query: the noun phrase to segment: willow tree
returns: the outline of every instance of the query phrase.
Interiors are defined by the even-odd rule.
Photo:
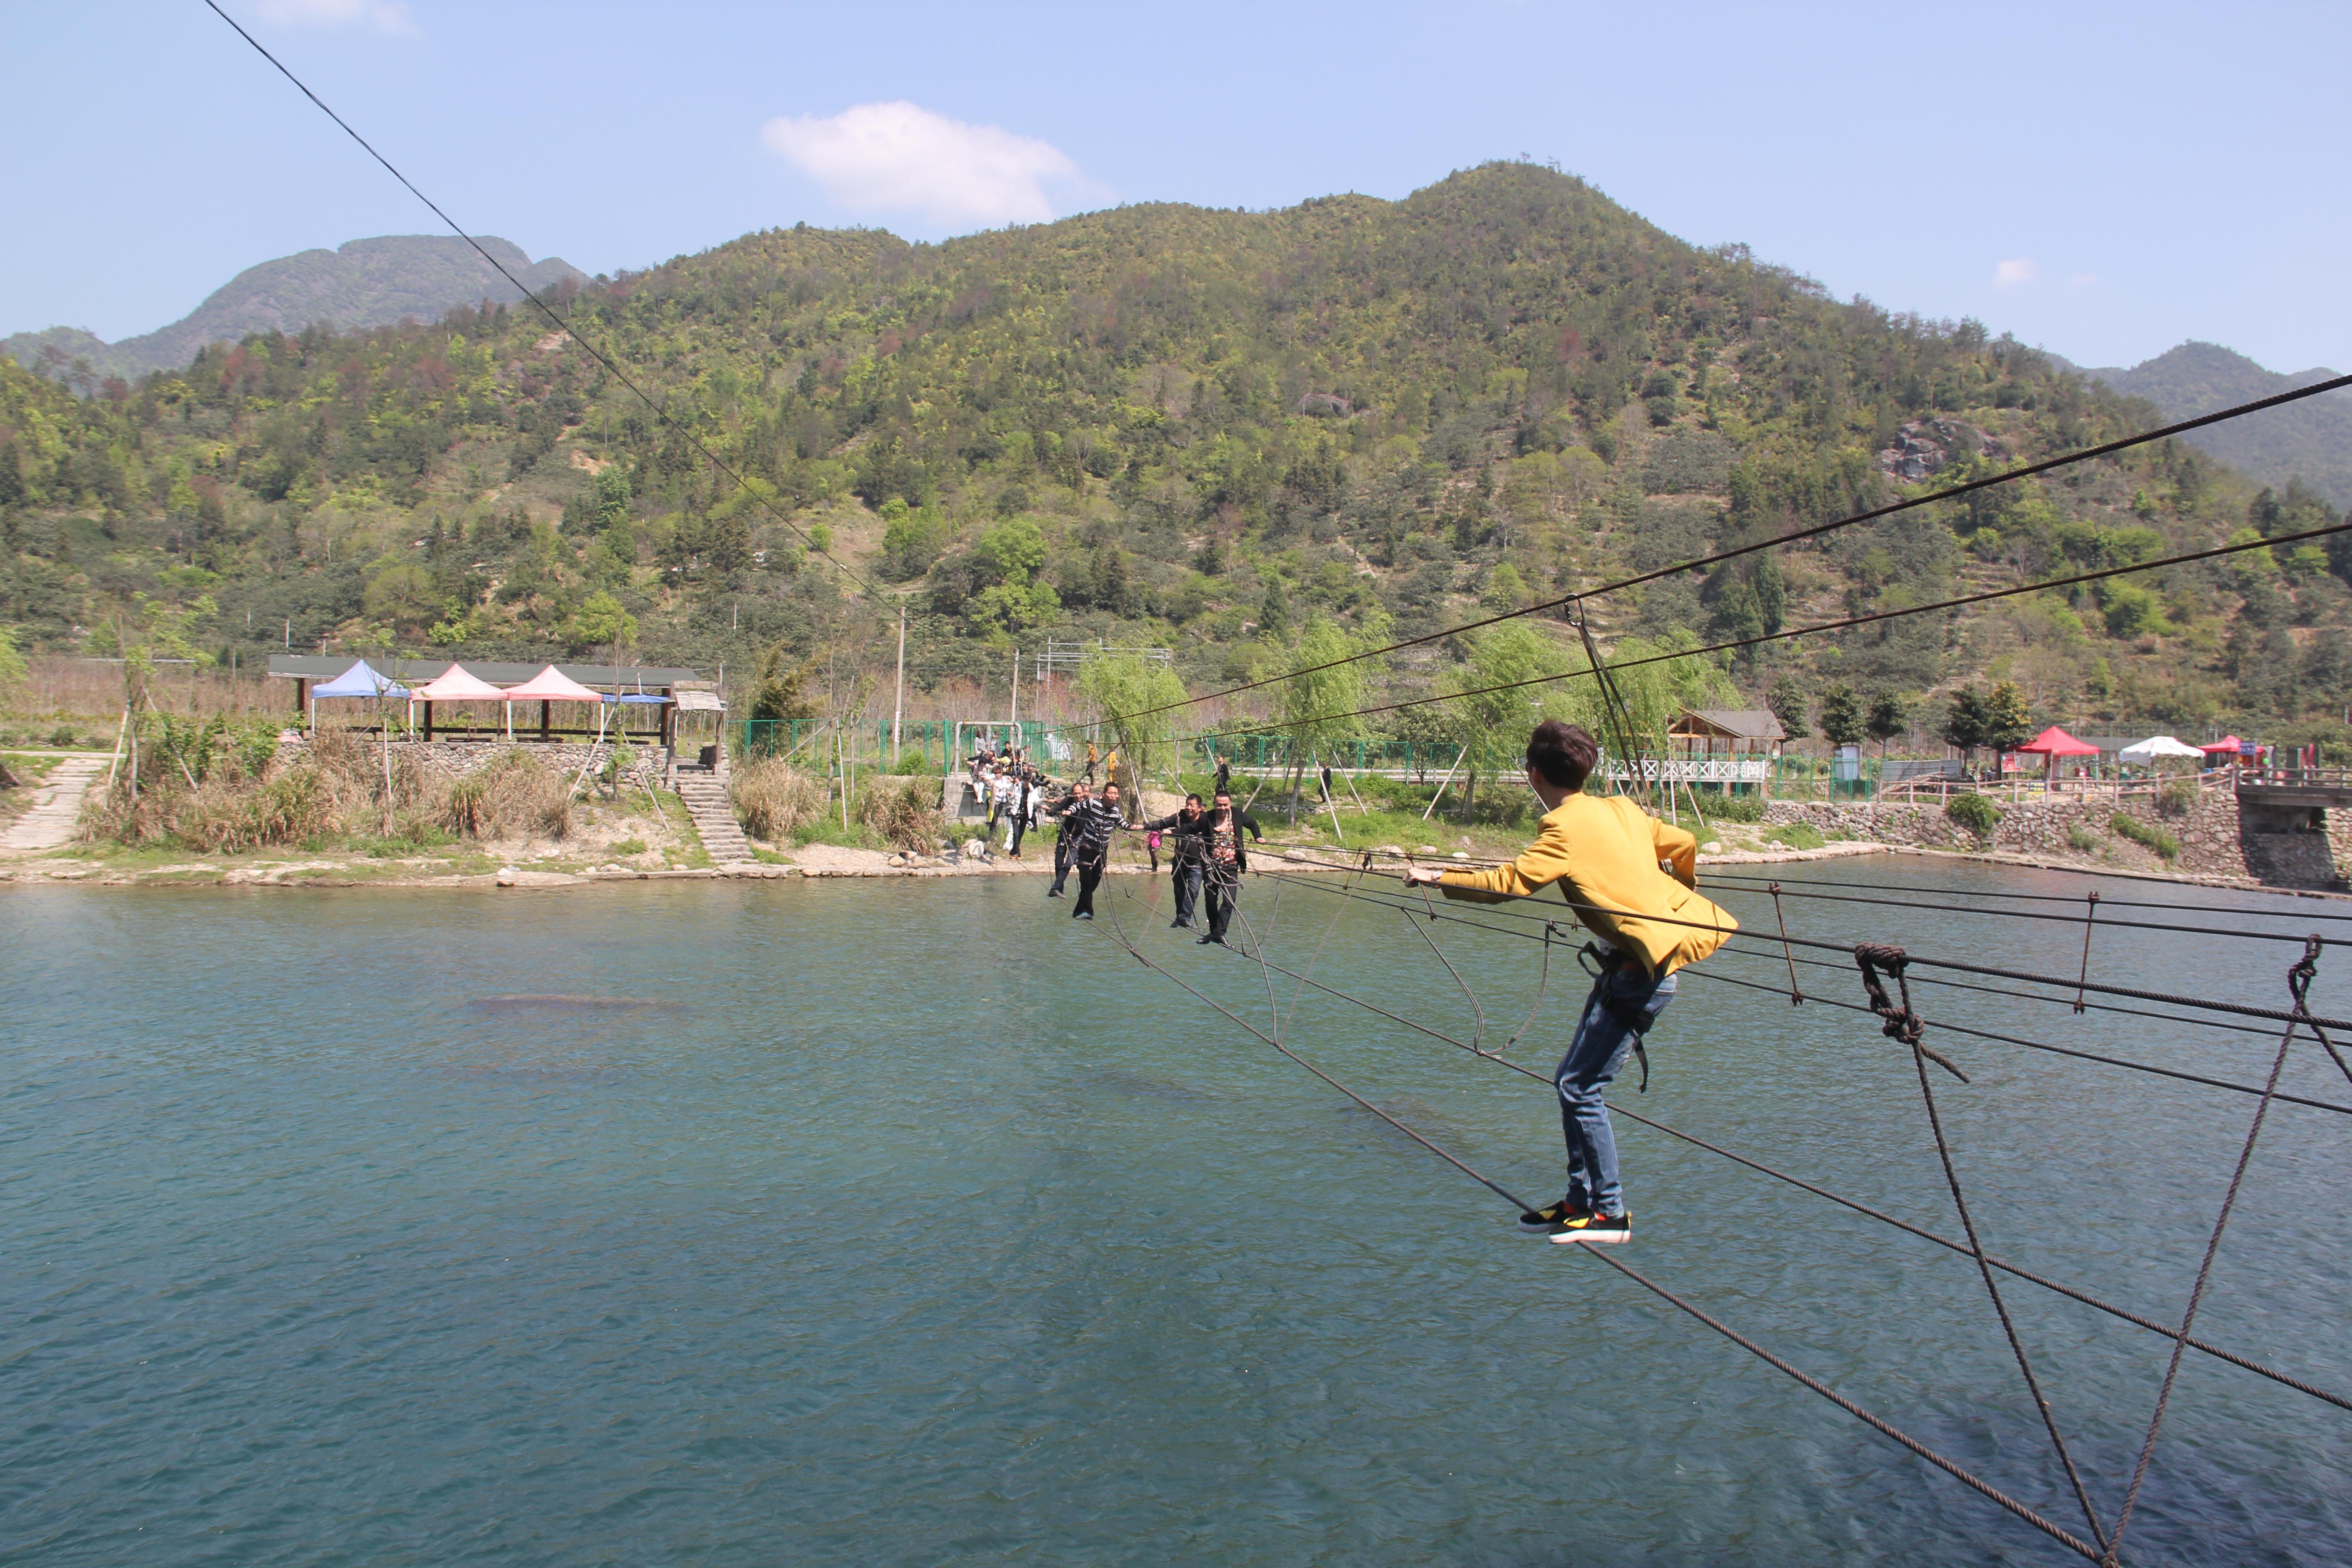
[[[1462,815],[1465,823],[1474,812],[1476,783],[1482,774],[1505,774],[1520,771],[1528,733],[1536,724],[1549,717],[1575,721],[1586,716],[1567,681],[1559,679],[1590,668],[1580,651],[1572,652],[1546,637],[1522,619],[1493,626],[1475,635],[1467,662],[1443,676],[1439,689],[1450,697],[1444,708],[1462,754],[1459,765],[1465,772]]]
[[[1138,799],[1130,804],[1130,811],[1140,811],[1139,794],[1144,782],[1173,761],[1186,716],[1181,706],[1189,695],[1171,668],[1135,654],[1103,654],[1086,658],[1074,683],[1076,691],[1097,706],[1102,732],[1127,763]]]
[[[1300,778],[1312,759],[1338,744],[1361,737],[1367,731],[1360,710],[1368,706],[1378,661],[1364,656],[1385,639],[1385,626],[1370,626],[1363,636],[1353,635],[1328,616],[1318,616],[1309,623],[1294,648],[1273,650],[1259,662],[1260,679],[1280,676],[1278,727],[1288,742],[1290,810],[1295,819]]]

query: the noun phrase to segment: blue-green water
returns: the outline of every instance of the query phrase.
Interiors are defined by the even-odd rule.
[[[1025,880],[619,886],[571,894],[16,889],[0,896],[0,1562],[32,1563],[1462,1563],[1565,1564],[2064,1562],[2063,1551],[1597,1262],[1517,1236],[1507,1206],[1148,971]],[[1969,1261],[1620,1120],[1642,1269],[2081,1531]],[[1974,1083],[1938,1086],[1981,1224],[1994,1249],[2157,1317],[2176,1315],[2253,1104],[2246,1098],[1946,1035]],[[1862,1016],[1694,979],[1654,1036],[1653,1089],[1622,1102],[1956,1235],[1908,1061]],[[2332,1563],[2352,1559],[2350,1415],[2192,1355],[2126,1553],[2133,1562]],[[2263,1138],[2200,1331],[2326,1386],[2352,1390],[2346,1179],[2352,1119],[2281,1106]],[[1558,1119],[1544,1089],[1310,993],[1285,1038],[1516,1192],[1557,1195]],[[2168,1342],[2016,1282],[2008,1295],[2106,1518],[2129,1474]],[[1271,955],[1447,1029],[1470,1026],[1470,1005],[1400,915],[1255,880],[1244,903]],[[1932,1015],[2259,1082],[2273,1040],[1921,988]],[[1792,930],[2072,973],[2076,929],[1792,902]],[[2103,931],[2095,974],[2278,1005],[2292,950],[2251,942]],[[1150,952],[1265,1027],[1263,973],[1170,934],[1138,878],[1106,900]],[[1436,927],[1500,1038],[1535,999],[1534,945]],[[1819,868],[1822,877],[2079,890],[2080,879],[1871,859]],[[1524,1058],[1544,1067],[1582,982],[1563,965]],[[2294,1092],[2352,1101],[2335,1068],[2305,1046],[2285,1078]],[[2352,958],[2328,953],[2315,1002],[2352,1004]],[[2218,910],[2278,909],[2299,930],[2295,900],[2203,893]],[[1785,984],[1779,961],[1722,959],[1709,970]],[[1859,1001],[1853,978],[1817,971],[1805,984]],[[628,1008],[497,998],[635,999]],[[1724,895],[1753,925],[1769,903]]]

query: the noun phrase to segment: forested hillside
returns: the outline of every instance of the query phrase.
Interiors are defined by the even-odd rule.
[[[1737,248],[1696,249],[1546,168],[1494,163],[1392,203],[1343,195],[1265,214],[1146,205],[920,247],[880,232],[771,231],[578,293],[561,308],[759,492],[739,490],[527,307],[459,310],[434,326],[257,335],[89,399],[0,360],[0,619],[31,647],[100,651],[163,616],[209,655],[293,646],[527,658],[582,653],[629,637],[647,658],[745,669],[769,652],[887,672],[903,600],[912,679],[1002,679],[1008,649],[1061,637],[1172,647],[1192,688],[1287,663],[1299,638],[1416,633],[1861,508],[1905,491],[2153,426],[2157,413],[1986,331],[1842,302]],[[2352,551],[2302,548],[1769,648],[1723,671],[1750,699],[1845,686],[1918,700],[1969,679],[2013,679],[2041,716],[2092,726],[2319,723],[2352,700]],[[2332,520],[2315,495],[2263,490],[2182,445],[2137,452],[1612,598],[1594,624],[1654,644],[1747,634]],[[1380,678],[1401,693],[1429,689],[1475,640],[1403,657]],[[864,587],[809,551],[808,538],[869,581]]]

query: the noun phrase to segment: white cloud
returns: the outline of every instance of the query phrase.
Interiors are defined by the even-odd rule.
[[[2004,289],[2032,281],[2038,275],[2036,264],[2030,258],[2004,259],[1997,263],[1991,280],[1993,287]]]
[[[365,26],[385,34],[408,36],[415,31],[405,0],[261,0],[257,11],[262,21],[279,25],[335,26]]]
[[[968,124],[901,100],[860,104],[834,116],[778,117],[762,127],[762,140],[768,148],[818,182],[834,200],[852,209],[910,212],[943,226],[1050,221],[1055,215],[1045,184],[1076,184],[1082,179],[1074,162],[1049,142],[993,126]]]

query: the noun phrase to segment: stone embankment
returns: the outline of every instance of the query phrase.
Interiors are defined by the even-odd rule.
[[[1950,816],[1941,804],[1895,805],[1771,802],[1766,819],[1774,824],[1805,821],[1832,838],[1865,839],[1894,846],[2000,855],[2112,869],[2243,880],[2280,887],[2336,890],[2346,887],[2343,868],[2352,867],[2352,815],[2341,814],[2323,829],[2260,832],[2242,823],[2236,796],[2226,789],[2208,789],[2179,816],[2159,814],[2153,796],[2059,795],[1994,801],[2002,815],[1990,836],[1982,837]],[[2113,827],[2118,813],[2172,837],[2180,847],[2171,861]]]

